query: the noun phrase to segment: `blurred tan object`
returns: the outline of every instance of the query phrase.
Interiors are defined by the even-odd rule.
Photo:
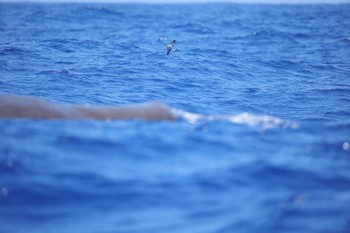
[[[153,120],[167,120],[174,121],[175,117],[167,106],[158,102],[154,102],[132,106],[90,106],[68,105],[58,104],[42,100],[34,97],[14,95],[0,95],[0,118],[22,118],[45,119],[86,119],[109,120],[134,119]]]

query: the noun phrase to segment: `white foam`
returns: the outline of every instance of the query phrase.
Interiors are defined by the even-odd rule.
[[[236,115],[207,115],[192,113],[177,109],[172,109],[173,114],[178,118],[186,121],[192,124],[195,124],[201,122],[224,121],[229,122],[234,124],[252,126],[260,127],[264,129],[269,129],[278,127],[287,128],[291,128],[295,129],[300,127],[298,124],[292,121],[284,120],[280,118],[272,116],[266,115],[256,115],[248,113],[243,113]]]

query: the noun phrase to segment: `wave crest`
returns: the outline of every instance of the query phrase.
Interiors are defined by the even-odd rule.
[[[192,124],[195,124],[201,122],[224,121],[240,125],[246,125],[256,127],[260,127],[264,129],[279,128],[277,127],[285,128],[289,128],[296,129],[300,126],[295,122],[282,119],[274,116],[264,115],[256,115],[244,112],[236,115],[206,115],[193,113],[182,110],[176,109],[172,109],[173,114],[179,119],[186,121]]]

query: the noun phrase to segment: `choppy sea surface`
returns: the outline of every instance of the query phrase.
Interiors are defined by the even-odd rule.
[[[168,105],[178,116],[177,122],[130,120],[121,121],[0,119],[0,232],[86,232],[159,233],[170,232],[193,233],[269,232],[350,233],[350,5],[295,5],[177,4],[173,5],[131,4],[50,4],[0,3],[0,93],[30,95],[58,103],[98,105],[128,105],[158,100]],[[166,56],[166,43],[175,39],[175,50]]]

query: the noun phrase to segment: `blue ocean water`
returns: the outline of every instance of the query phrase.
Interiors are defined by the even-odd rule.
[[[109,121],[80,120],[68,121],[58,120],[0,119],[0,232],[180,232],[185,233],[268,232],[346,233],[350,231],[350,5],[255,5],[233,4],[50,4],[0,3],[0,92],[34,96],[57,103],[100,105],[127,105],[159,100],[168,105],[179,116],[176,122],[150,122],[139,120]],[[166,56],[166,44],[174,38],[176,50]]]

